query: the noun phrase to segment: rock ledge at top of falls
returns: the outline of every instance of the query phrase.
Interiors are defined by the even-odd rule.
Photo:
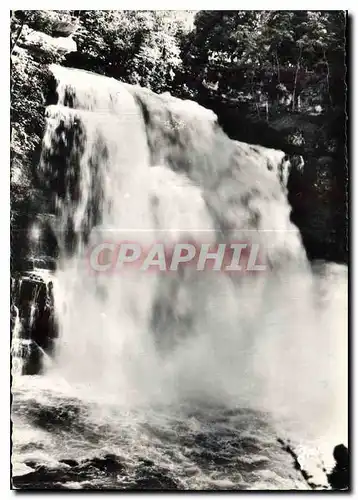
[[[18,47],[29,50],[35,56],[37,54],[41,55],[46,54],[57,55],[64,55],[71,52],[75,52],[77,49],[76,43],[71,36],[67,37],[61,37],[55,38],[42,32],[33,30],[28,26],[24,24],[23,32],[18,42]],[[18,48],[14,50],[18,51]]]
[[[79,19],[65,11],[40,10],[36,11],[31,11],[31,14],[25,11],[21,12],[17,11],[17,17],[22,18],[27,25],[32,29],[44,33],[53,37],[67,37],[73,34],[77,29],[79,25]]]

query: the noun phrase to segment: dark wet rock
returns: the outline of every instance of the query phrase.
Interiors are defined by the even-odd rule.
[[[50,356],[53,352],[55,339],[57,336],[57,324],[55,320],[53,289],[52,281],[45,281],[41,274],[41,270],[36,269],[25,272],[17,273],[12,277],[11,284],[11,299],[10,322],[12,335],[15,335],[15,325],[18,324],[18,328],[16,332],[17,338],[21,345],[13,355],[22,358],[22,375],[32,375],[41,373],[43,368],[46,356]]]
[[[35,461],[29,460],[31,461],[26,461],[24,462],[26,466],[31,468],[35,469],[37,464],[36,463]]]
[[[69,466],[72,467],[78,466],[78,461],[71,459],[62,459],[64,460],[60,460],[59,462]]]
[[[23,357],[25,361],[22,368],[22,375],[35,375],[41,373],[43,365],[43,354],[36,343],[31,341],[31,343],[24,349],[25,355],[24,353]]]
[[[327,475],[328,481],[333,490],[349,490],[350,488],[349,458],[348,448],[342,444],[335,446],[333,453],[333,456],[336,462],[332,472]]]
[[[83,464],[84,467],[89,466],[87,467],[92,467],[106,473],[111,474],[116,474],[123,471],[124,467],[119,461],[115,455],[109,454],[102,458],[95,458]]]
[[[170,478],[166,476],[162,476],[158,475],[159,476],[154,476],[144,477],[137,480],[134,487],[130,487],[127,489],[142,490],[153,490],[157,491],[159,490],[163,491],[168,490],[176,490],[180,489],[176,482]]]
[[[293,458],[294,464],[293,462],[294,467],[300,474],[304,480],[311,489],[315,489],[317,485],[316,486],[312,480],[312,476],[304,469],[302,467],[299,461],[296,453],[290,445],[290,444],[286,443],[280,438],[276,439],[281,446],[282,444],[282,449],[288,453]]]
[[[81,482],[81,489],[101,489],[102,485],[106,490],[109,487],[116,488],[116,483],[112,480],[124,471],[124,467],[119,458],[112,454],[108,454],[101,458],[97,457],[79,462],[72,459],[61,459],[57,468],[50,468],[44,465],[31,461],[25,463],[30,467],[36,469],[28,474],[13,477],[13,486],[17,489],[35,490],[48,489],[52,490],[61,489],[67,489],[66,483],[75,482]]]
[[[155,464],[152,460],[146,459],[142,459],[140,463],[141,463],[141,465],[148,467],[154,467],[155,465]]]

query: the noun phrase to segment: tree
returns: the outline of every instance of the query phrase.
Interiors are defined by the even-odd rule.
[[[201,11],[196,15],[194,31],[190,35],[183,50],[183,58],[188,74],[194,75],[193,81],[203,83],[209,75],[211,80],[226,81],[229,86],[236,86],[236,91],[242,90],[247,93],[259,88],[275,99],[278,93],[272,90],[281,84],[281,90],[286,89],[293,95],[292,110],[296,107],[298,95],[308,79],[312,78],[312,72],[326,80],[328,101],[331,102],[330,93],[331,67],[340,65],[341,74],[344,46],[344,26],[345,16],[344,12],[326,11]],[[322,76],[322,64],[326,73]]]
[[[181,15],[174,11],[78,11],[79,21],[79,28],[74,37],[77,43],[79,54],[75,55],[77,61],[83,56],[82,61],[86,68],[123,80],[129,83],[139,84],[158,92],[172,89],[175,75],[181,68],[180,47],[180,40],[187,29],[186,22],[191,13]]]

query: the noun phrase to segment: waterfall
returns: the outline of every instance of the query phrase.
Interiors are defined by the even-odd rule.
[[[21,375],[23,366],[23,341],[21,336],[22,330],[22,325],[20,320],[18,307],[14,306],[12,311],[14,324],[12,330],[12,343],[11,347],[12,365],[12,376]]]
[[[283,417],[289,414],[308,427],[323,428],[346,425],[346,300],[344,289],[338,300],[328,293],[324,305],[317,303],[318,286],[309,266],[298,230],[290,221],[290,207],[286,197],[287,163],[284,153],[232,141],[220,130],[215,114],[191,101],[183,101],[80,70],[51,66],[57,82],[58,103],[48,107],[40,171],[54,193],[57,214],[56,231],[60,252],[54,292],[59,333],[52,370],[59,372],[71,385],[82,387],[84,392],[128,404],[181,399],[228,401],[261,407]],[[254,276],[247,274],[233,276],[212,272],[198,272],[189,268],[177,273],[144,273],[128,267],[120,273],[92,273],[88,265],[88,253],[91,246],[104,241],[134,241],[144,246],[160,240],[170,244],[182,241],[216,244],[233,241],[244,241],[259,245],[264,254],[267,270]],[[339,319],[332,324],[332,315]]]

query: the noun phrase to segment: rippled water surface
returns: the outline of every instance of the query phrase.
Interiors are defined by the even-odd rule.
[[[116,405],[95,401],[85,403],[77,397],[65,395],[66,387],[60,385],[51,390],[44,388],[46,381],[40,377],[23,377],[20,385],[14,389],[13,412],[13,480],[15,488],[118,489],[234,489],[307,489],[309,486],[280,442],[277,430],[267,414],[242,408],[233,408],[204,405],[194,407],[191,403],[170,407],[122,409]],[[314,479],[317,487],[325,487],[326,483],[319,454],[313,447],[311,452],[315,462]],[[301,456],[300,460],[303,465],[307,457]]]

